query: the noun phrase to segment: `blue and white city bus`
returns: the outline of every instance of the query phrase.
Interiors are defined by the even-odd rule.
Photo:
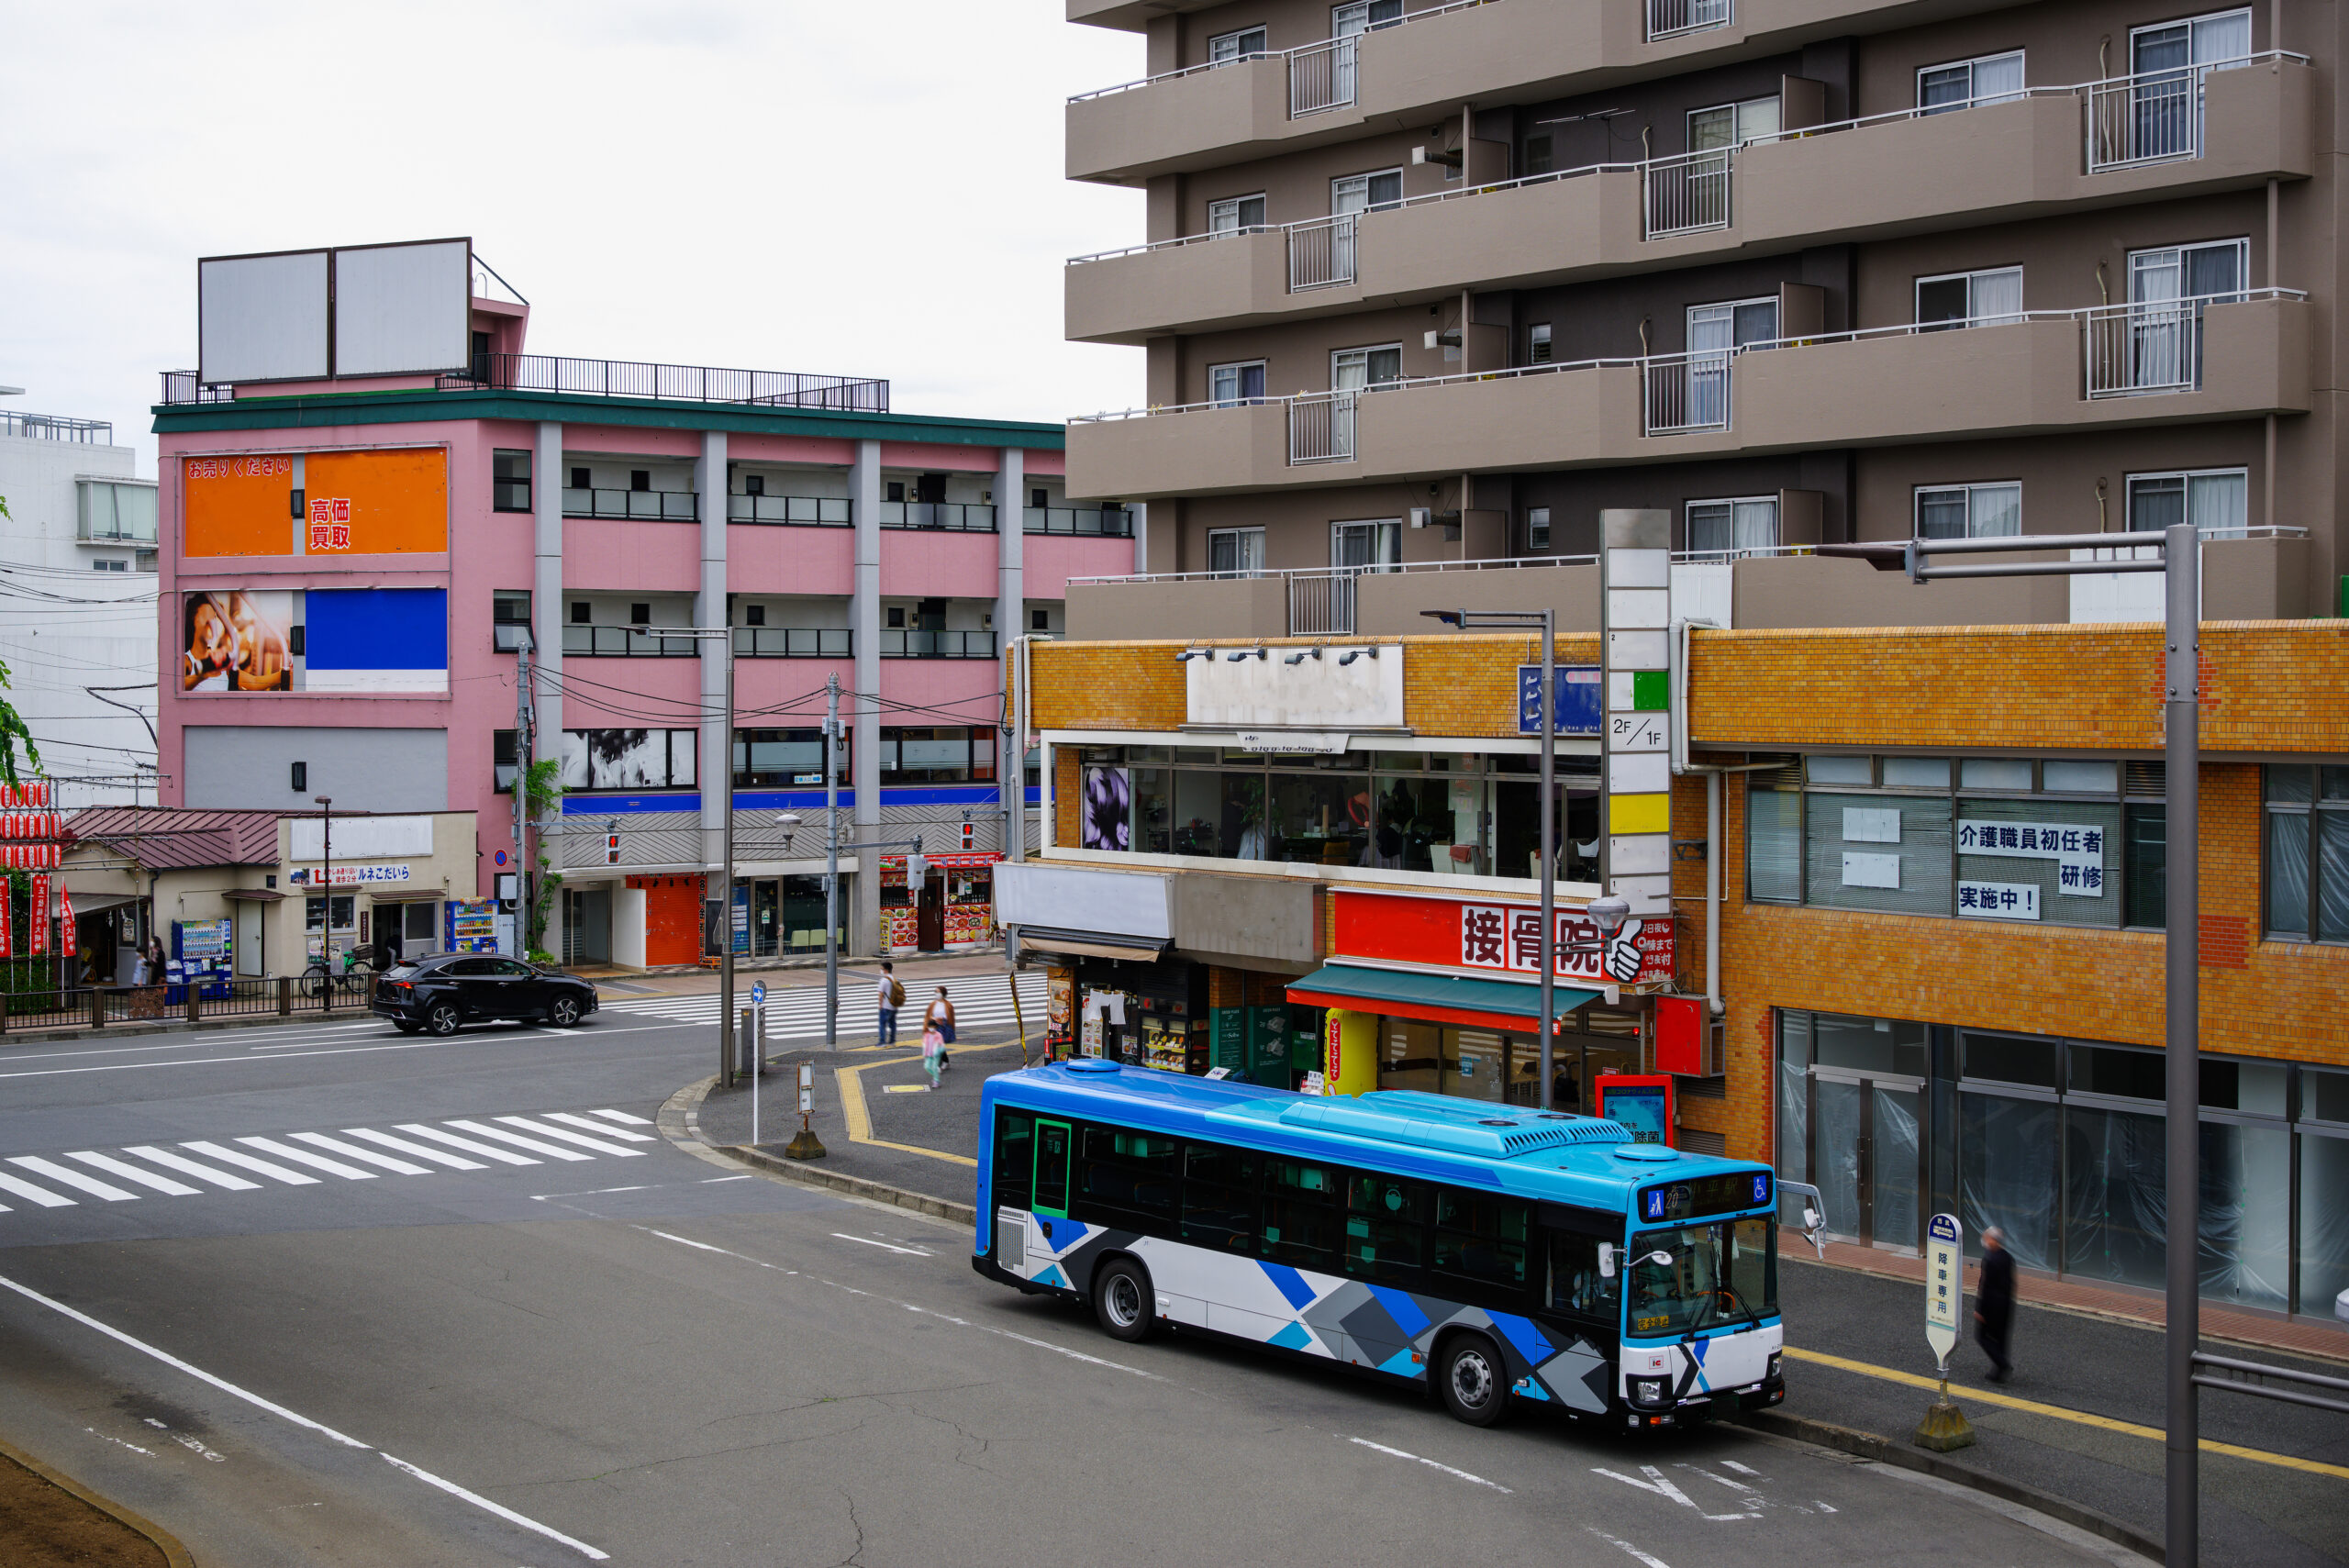
[[[1783,1400],[1775,1179],[1769,1167],[1639,1143],[1617,1122],[1397,1090],[1327,1099],[1086,1059],[989,1078],[983,1093],[974,1269],[1008,1285],[1088,1303],[1108,1334],[1133,1341],[1163,1326],[1229,1338],[1428,1385],[1461,1420],[1489,1425],[1520,1398],[1637,1428],[1674,1426]]]

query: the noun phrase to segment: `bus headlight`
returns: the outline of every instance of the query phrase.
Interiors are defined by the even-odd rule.
[[[1636,1403],[1650,1404],[1661,1403],[1664,1396],[1664,1380],[1650,1378],[1632,1379],[1630,1385],[1631,1400]]]
[[[1774,1379],[1781,1376],[1783,1355],[1783,1351],[1773,1351],[1768,1358],[1765,1378]]]

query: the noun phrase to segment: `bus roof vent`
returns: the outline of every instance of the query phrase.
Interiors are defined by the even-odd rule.
[[[1408,1091],[1379,1091],[1354,1097],[1305,1099],[1283,1108],[1279,1118],[1283,1124],[1486,1158],[1507,1159],[1561,1146],[1622,1143],[1631,1137],[1627,1129],[1612,1120],[1578,1117],[1495,1116],[1484,1114],[1503,1107]]]

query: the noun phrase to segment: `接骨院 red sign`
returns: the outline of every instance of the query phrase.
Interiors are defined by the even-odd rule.
[[[1341,891],[1335,892],[1334,956],[1402,964],[1495,978],[1538,978],[1541,918],[1538,904]],[[1557,906],[1555,975],[1561,979],[1624,985],[1671,981],[1675,961],[1673,923],[1667,919],[1631,919],[1600,952],[1568,952],[1568,947],[1598,943],[1600,935],[1580,904]]]

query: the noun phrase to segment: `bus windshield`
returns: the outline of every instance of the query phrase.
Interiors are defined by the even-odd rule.
[[[1634,1237],[1629,1277],[1628,1331],[1642,1336],[1680,1334],[1729,1325],[1742,1326],[1776,1316],[1776,1221],[1765,1216],[1740,1219],[1709,1221],[1640,1232]]]

